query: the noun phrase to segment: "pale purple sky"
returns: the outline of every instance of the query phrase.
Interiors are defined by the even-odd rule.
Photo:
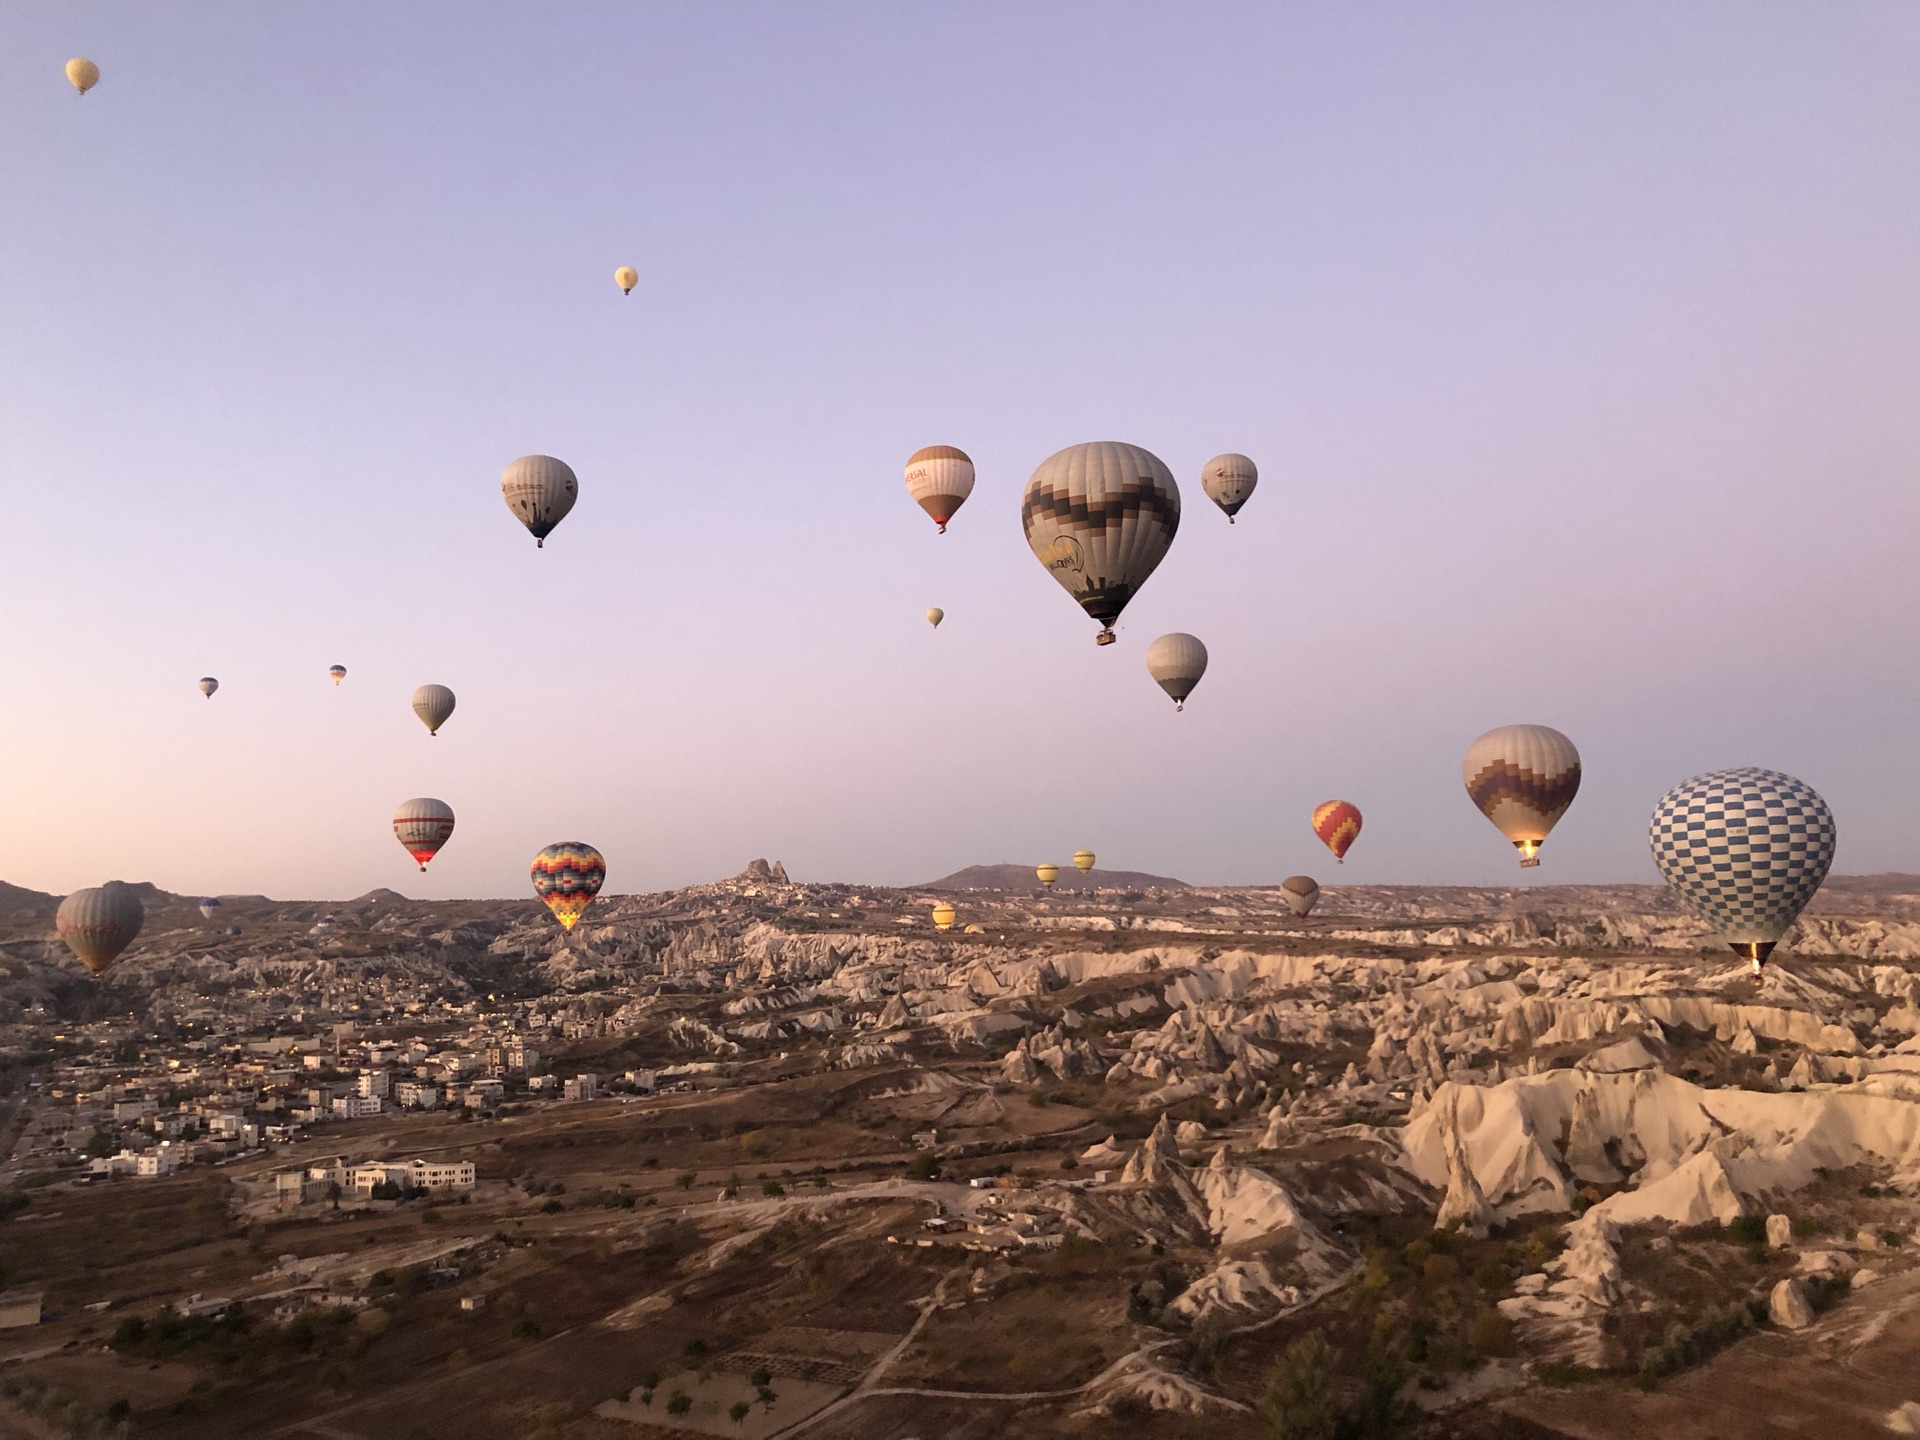
[[[1920,869],[1920,666],[1920,11],[1909,5],[264,5],[0,6],[0,597],[11,624],[0,701],[0,878],[56,892],[121,876],[192,893],[520,895],[533,851],[559,838],[598,844],[616,891],[691,883],[777,856],[798,878],[910,883],[977,861],[1100,858],[1196,881],[1514,881],[1514,855],[1461,792],[1460,753],[1496,723],[1552,723],[1582,748],[1586,787],[1546,849],[1539,881],[1653,880],[1644,822],[1660,793],[1697,770],[1752,763],[1799,774],[1837,811],[1841,870]],[[1024,546],[1017,497],[1032,469],[1062,445],[1109,437],[1144,445],[1172,465],[1186,502],[1181,535],[1108,646]],[[499,499],[502,466],[538,450],[576,467],[581,503],[540,552]],[[945,538],[908,501],[901,464],[928,442],[968,449],[981,481]],[[1147,642],[1176,628],[1204,638],[1213,668],[1181,716],[1145,676]],[[426,877],[391,837],[392,808],[414,794],[448,800],[460,825]],[[1232,529],[1198,491],[1200,464],[1224,449],[1256,457],[1262,486]],[[1306,828],[1309,808],[1337,795],[1366,812],[1366,832],[1338,869]],[[460,710],[431,741],[406,700],[423,680],[452,685]],[[77,100],[61,73],[72,54],[100,63],[100,87]],[[610,278],[626,262],[643,278],[624,301]]]

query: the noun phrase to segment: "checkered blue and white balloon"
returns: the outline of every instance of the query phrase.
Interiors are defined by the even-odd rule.
[[[1686,908],[1717,931],[1731,945],[1759,961],[1806,906],[1826,876],[1835,854],[1836,826],[1828,804],[1806,783],[1782,773],[1756,768],[1735,768],[1701,774],[1673,788],[1657,803],[1650,822],[1649,839],[1657,868]]]

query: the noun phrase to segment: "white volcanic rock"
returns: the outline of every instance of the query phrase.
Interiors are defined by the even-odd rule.
[[[1774,1325],[1786,1329],[1801,1329],[1813,1323],[1814,1313],[1804,1287],[1797,1279],[1782,1279],[1774,1286],[1769,1299],[1769,1317]]]
[[[1083,1164],[1100,1168],[1123,1165],[1127,1157],[1126,1152],[1119,1147],[1116,1136],[1109,1135],[1106,1139],[1091,1146],[1081,1153],[1079,1160]]]
[[[1768,1215],[1766,1219],[1766,1229],[1767,1243],[1771,1248],[1780,1249],[1792,1248],[1792,1223],[1790,1217],[1777,1213]]]
[[[1248,1166],[1232,1164],[1224,1145],[1207,1166],[1192,1172],[1193,1185],[1207,1205],[1209,1228],[1221,1244],[1232,1245],[1262,1238],[1281,1231],[1295,1231],[1305,1246],[1321,1243],[1302,1215],[1285,1186],[1268,1174]]]
[[[1194,1282],[1166,1308],[1196,1325],[1223,1311],[1263,1312],[1300,1303],[1301,1292],[1297,1286],[1283,1283],[1264,1260],[1224,1262]]]
[[[1177,1144],[1182,1147],[1199,1144],[1205,1140],[1208,1132],[1204,1125],[1196,1121],[1182,1121],[1175,1129],[1174,1133]]]
[[[1664,1218],[1680,1225],[1740,1213],[1740,1198],[1794,1190],[1812,1181],[1817,1170],[1873,1163],[1893,1165],[1897,1183],[1920,1178],[1920,1105],[1892,1096],[1829,1090],[1798,1095],[1700,1087],[1655,1070],[1611,1075],[1564,1071],[1514,1078],[1492,1088],[1443,1084],[1430,1105],[1398,1134],[1401,1163],[1428,1186],[1455,1188],[1462,1163],[1498,1218],[1570,1209],[1567,1161],[1542,1139],[1584,1127],[1584,1148],[1614,1144],[1634,1188],[1604,1201],[1626,1224]],[[1682,1171],[1672,1185],[1649,1188]]]
[[[1610,1046],[1593,1051],[1578,1062],[1578,1068],[1597,1073],[1622,1073],[1659,1067],[1660,1061],[1645,1045],[1639,1037],[1635,1036]]]
[[[1885,1416],[1882,1423],[1887,1430],[1895,1434],[1910,1435],[1920,1435],[1920,1402],[1906,1401]]]

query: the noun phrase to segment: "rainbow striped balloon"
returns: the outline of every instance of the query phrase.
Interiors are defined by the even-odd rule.
[[[1359,834],[1363,823],[1361,812],[1352,803],[1342,800],[1333,800],[1321,804],[1313,810],[1311,823],[1316,835],[1334,854],[1337,862],[1343,863],[1345,854]]]
[[[560,842],[546,847],[535,856],[530,871],[535,891],[566,930],[570,931],[592,902],[604,883],[606,872],[604,857],[594,848],[582,842]]]

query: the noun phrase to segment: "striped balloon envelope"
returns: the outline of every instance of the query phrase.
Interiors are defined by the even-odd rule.
[[[454,812],[445,802],[429,797],[417,797],[404,802],[398,807],[393,820],[395,836],[424,872],[428,863],[450,838],[455,826]]]
[[[1036,558],[1092,619],[1102,625],[1095,642],[1104,646],[1116,640],[1112,625],[1165,556],[1177,532],[1180,518],[1180,495],[1172,473],[1162,460],[1140,447],[1120,442],[1095,442],[1069,447],[1051,456],[1036,469],[1023,492],[1021,514],[1024,533]]]
[[[975,468],[966,453],[954,446],[934,445],[917,450],[909,459],[905,468],[905,483],[911,497],[937,525],[939,533],[944,534],[949,520],[970,495],[975,483]]]
[[[604,883],[606,872],[604,857],[595,848],[582,842],[561,842],[545,847],[535,856],[530,869],[534,890],[565,929],[570,931],[593,901]]]
[[[1361,813],[1352,803],[1342,800],[1332,800],[1322,804],[1313,810],[1311,822],[1314,832],[1334,855],[1338,863],[1343,863],[1345,854],[1359,835],[1363,821]]]
[[[1471,800],[1520,853],[1521,867],[1537,867],[1540,846],[1576,797],[1581,781],[1581,758],[1570,739],[1555,729],[1537,725],[1499,726],[1475,739],[1463,761],[1463,782]]]
[[[144,923],[144,909],[135,890],[119,882],[111,882],[105,886],[77,891],[65,897],[56,914],[56,933],[96,978],[103,974],[138,935]]]

